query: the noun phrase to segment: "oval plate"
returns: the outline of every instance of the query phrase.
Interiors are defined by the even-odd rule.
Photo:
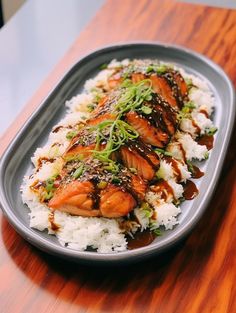
[[[226,153],[233,127],[235,114],[234,97],[234,89],[229,79],[222,69],[206,57],[181,47],[151,43],[132,43],[107,47],[88,55],[75,64],[26,123],[3,155],[0,165],[1,172],[0,179],[0,193],[3,212],[16,230],[30,243],[47,252],[68,259],[85,263],[116,263],[137,261],[162,252],[175,244],[189,233],[200,218],[207,207],[217,183]],[[126,58],[155,58],[163,61],[175,63],[190,72],[206,79],[216,99],[216,108],[213,117],[214,123],[219,129],[215,137],[214,149],[211,151],[209,159],[201,164],[201,169],[207,174],[197,182],[200,194],[192,201],[186,201],[181,205],[182,213],[179,217],[179,224],[171,231],[166,231],[150,245],[139,249],[116,253],[103,254],[95,252],[82,252],[61,246],[56,237],[30,228],[29,223],[29,210],[22,202],[20,191],[20,187],[24,175],[31,172],[33,167],[30,160],[36,148],[45,144],[51,128],[62,118],[65,111],[64,103],[73,96],[82,91],[83,84],[89,78],[93,77],[99,70],[99,66],[110,61],[115,58],[120,60]]]

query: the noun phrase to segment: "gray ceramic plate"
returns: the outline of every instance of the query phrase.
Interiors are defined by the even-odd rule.
[[[234,89],[229,79],[221,68],[205,57],[194,52],[180,47],[151,43],[134,43],[108,47],[94,52],[80,60],[65,76],[27,122],[10,145],[1,160],[1,172],[0,181],[1,203],[3,211],[9,221],[18,232],[28,241],[39,248],[49,253],[73,260],[88,263],[100,263],[107,262],[112,263],[136,261],[164,251],[175,244],[187,234],[201,217],[209,202],[217,182],[226,153],[232,130],[235,115],[234,98]],[[85,81],[96,74],[101,64],[107,63],[114,58],[118,59],[131,58],[157,58],[164,61],[173,62],[184,68],[189,72],[204,77],[208,82],[216,98],[216,109],[213,117],[215,124],[219,129],[215,137],[215,144],[208,161],[202,163],[201,167],[206,174],[203,178],[198,180],[197,184],[201,194],[194,200],[184,202],[182,206],[183,213],[179,216],[179,224],[173,231],[167,231],[148,246],[134,250],[119,253],[101,254],[94,252],[81,252],[61,246],[55,237],[29,228],[28,208],[23,205],[19,189],[25,172],[30,173],[32,169],[30,159],[36,148],[43,145],[53,125],[62,118],[65,111],[64,102],[80,92]]]

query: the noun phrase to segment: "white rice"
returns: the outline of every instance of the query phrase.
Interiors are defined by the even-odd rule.
[[[22,196],[23,202],[30,208],[30,227],[37,229],[41,231],[47,230],[49,234],[54,234],[62,245],[74,249],[81,251],[86,250],[89,246],[101,253],[108,253],[114,251],[119,252],[127,249],[127,242],[124,233],[119,227],[119,219],[97,218],[74,216],[59,211],[55,211],[54,216],[54,222],[61,227],[57,232],[52,230],[49,220],[49,215],[51,211],[47,206],[39,202],[36,195],[30,188],[31,184],[37,180],[45,180],[59,172],[62,166],[60,157],[65,151],[68,146],[69,142],[66,138],[66,134],[75,125],[89,116],[87,105],[93,103],[94,99],[94,89],[98,89],[103,86],[107,87],[107,80],[114,72],[114,67],[129,64],[129,60],[126,59],[122,61],[112,60],[107,69],[100,71],[96,77],[88,80],[85,84],[85,88],[84,92],[74,97],[65,104],[68,110],[67,115],[54,127],[63,126],[56,132],[51,132],[47,144],[43,147],[38,148],[32,158],[32,162],[36,167],[39,158],[45,157],[51,159],[55,159],[53,163],[46,162],[42,164],[41,168],[31,176],[25,177],[22,187]],[[174,196],[170,194],[164,202],[161,195],[150,190],[146,195],[146,199],[153,209],[150,214],[141,208],[136,208],[134,212],[141,226],[141,230],[148,228],[155,229],[161,226],[167,229],[172,229],[178,222],[177,218],[181,211],[180,207],[174,204],[183,196],[183,188],[180,182],[184,182],[192,176],[183,160],[183,152],[180,148],[180,143],[188,161],[195,159],[201,160],[206,158],[208,154],[207,148],[198,144],[194,139],[196,136],[196,129],[191,121],[192,118],[200,129],[202,134],[208,131],[213,125],[212,121],[199,111],[204,110],[210,115],[212,113],[214,105],[214,98],[206,82],[201,78],[188,74],[183,70],[178,68],[184,77],[190,79],[197,88],[192,88],[190,95],[190,100],[193,101],[196,107],[191,114],[191,118],[184,118],[181,122],[181,132],[177,132],[175,139],[167,146],[167,151],[171,152],[178,163],[178,167],[181,173],[181,179],[179,182],[173,167],[164,160],[161,160],[158,176],[166,181],[173,190]]]

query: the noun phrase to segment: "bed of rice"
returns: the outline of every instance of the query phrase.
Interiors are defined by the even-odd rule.
[[[57,237],[61,245],[74,249],[82,251],[89,247],[96,249],[100,253],[119,252],[127,249],[127,242],[125,235],[119,227],[117,219],[72,216],[66,213],[55,211],[54,216],[54,222],[61,227],[55,233],[52,229],[49,220],[50,209],[45,205],[40,203],[36,195],[29,187],[36,180],[45,180],[59,171],[62,165],[60,157],[65,151],[69,143],[66,138],[69,128],[89,116],[87,109],[87,105],[93,102],[94,96],[94,92],[99,86],[107,84],[107,80],[114,70],[113,68],[122,64],[127,65],[130,60],[124,60],[120,62],[113,60],[109,65],[107,69],[103,70],[94,78],[88,80],[85,84],[84,92],[74,97],[65,103],[67,110],[65,117],[57,124],[65,126],[55,133],[51,132],[46,145],[37,149],[31,160],[35,167],[32,175],[24,177],[24,181],[21,189],[23,202],[27,205],[30,210],[30,227],[53,234]],[[166,229],[172,229],[178,222],[177,218],[181,211],[181,207],[173,204],[173,196],[169,196],[165,202],[158,195],[150,190],[146,195],[146,199],[153,207],[156,212],[156,219],[152,220],[144,211],[142,208],[136,208],[134,212],[140,223],[142,229],[150,228],[155,229],[161,226]],[[182,183],[192,176],[185,163],[181,162],[182,156],[177,144],[180,142],[185,151],[188,160],[203,160],[207,157],[208,153],[206,146],[199,145],[194,139],[196,136],[196,130],[188,118],[184,118],[181,122],[180,129],[175,140],[167,149],[171,151],[175,158],[180,160],[178,165],[182,175]],[[177,68],[181,73],[185,79],[191,79],[193,84],[198,88],[192,88],[189,96],[190,100],[194,101],[196,107],[191,114],[195,122],[201,128],[201,134],[203,134],[213,126],[213,122],[200,111],[205,110],[210,116],[214,108],[214,98],[207,84],[203,79],[186,73],[183,69]],[[183,194],[183,188],[181,184],[177,182],[174,170],[170,164],[162,160],[158,173],[160,177],[167,181],[172,188],[174,192],[175,199],[180,199]],[[52,163],[44,163],[40,169],[36,172],[37,160],[42,157],[53,158],[56,160]],[[133,233],[137,230],[137,226],[134,226]]]

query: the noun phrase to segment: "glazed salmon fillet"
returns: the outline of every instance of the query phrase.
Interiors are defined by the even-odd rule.
[[[161,129],[154,126],[150,123],[147,119],[135,112],[131,112],[127,113],[126,118],[127,122],[139,133],[141,138],[145,143],[150,144],[157,147],[163,147],[168,143],[169,139],[169,135],[161,130]]]
[[[155,174],[159,167],[160,163],[158,156],[153,152],[143,150],[143,146],[141,147],[140,148],[139,144],[131,143],[130,143],[129,147],[122,147],[121,150],[121,157],[123,162],[127,167],[136,169],[139,176],[146,180],[152,180],[155,175]],[[139,153],[140,149],[142,152],[142,154]]]
[[[166,102],[167,102],[174,108],[178,110],[178,105],[176,100],[173,94],[172,89],[167,80],[165,77],[156,75],[157,74],[154,74],[150,76],[150,80],[151,80],[154,91],[162,96]]]
[[[54,194],[52,199],[49,201],[48,206],[53,209],[69,213],[73,215],[78,215],[90,217],[94,216],[113,217],[119,217],[127,215],[138,203],[144,199],[144,198],[147,187],[146,183],[140,176],[129,173],[130,181],[125,181],[125,185],[110,183],[106,183],[100,184],[95,181],[93,177],[86,181],[79,181],[75,179],[68,182],[66,181],[61,183],[59,187]]]
[[[60,179],[59,187],[53,187],[53,196],[48,202],[48,206],[54,210],[58,210],[72,214],[90,217],[100,217],[116,218],[127,216],[138,205],[145,200],[145,194],[150,183],[155,181],[157,172],[160,166],[160,157],[153,149],[158,148],[164,149],[170,141],[177,128],[177,112],[180,108],[179,104],[187,94],[187,86],[181,74],[171,69],[159,74],[155,72],[148,73],[132,72],[128,74],[128,82],[122,84],[125,79],[122,73],[118,71],[107,80],[110,90],[105,93],[91,113],[89,117],[75,133],[62,157],[64,166],[59,174]],[[160,185],[153,189],[160,193]]]
[[[133,196],[127,192],[124,191],[119,187],[113,185],[109,185],[107,188],[101,191],[100,200],[100,208],[102,216],[107,217],[121,217],[126,215],[135,207],[137,203]]]
[[[75,180],[67,184],[59,187],[54,194],[53,198],[49,201],[48,206],[55,210],[55,209],[75,215],[90,216],[99,216],[100,214],[99,210],[93,210],[92,207],[93,201],[90,195],[94,192],[94,187],[92,183],[88,181],[84,182],[80,182]]]

